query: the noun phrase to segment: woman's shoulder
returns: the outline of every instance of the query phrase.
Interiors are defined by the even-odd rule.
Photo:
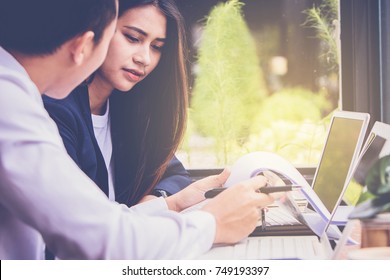
[[[89,91],[77,88],[69,94],[66,98],[62,99],[55,99],[47,96],[43,96],[43,101],[45,108],[49,114],[52,119],[56,122],[58,126],[75,127],[79,127],[84,120],[84,115],[90,115],[88,92]]]
[[[55,99],[45,95],[42,97],[44,105],[49,114],[54,114],[58,112],[69,111],[67,112],[79,113],[86,108],[89,108],[89,104],[88,93],[85,89],[79,87],[74,90],[66,97],[62,99]]]

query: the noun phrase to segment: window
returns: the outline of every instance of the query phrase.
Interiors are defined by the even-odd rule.
[[[329,116],[336,108],[341,107],[339,89],[339,41],[338,0],[274,0],[240,1],[244,6],[226,7],[236,1],[182,0],[178,2],[186,21],[190,46],[191,92],[188,130],[184,142],[177,155],[187,168],[194,169],[217,168],[232,164],[237,158],[249,152],[259,150],[275,152],[288,159],[297,166],[313,166],[317,163],[324,143]],[[205,18],[211,14],[206,24]],[[318,15],[322,21],[316,21]]]

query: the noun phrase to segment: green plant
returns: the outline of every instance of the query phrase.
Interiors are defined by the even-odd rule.
[[[269,97],[263,102],[254,122],[260,125],[253,129],[249,141],[245,145],[248,151],[259,150],[264,150],[276,153],[288,159],[296,164],[308,165],[317,164],[326,136],[327,129],[332,112],[325,119],[322,115],[330,110],[330,104],[323,92],[315,93],[303,88],[287,88],[276,93]]]
[[[367,190],[362,192],[358,204],[350,216],[350,218],[357,218],[362,219],[375,217],[379,213],[386,212],[390,212],[390,156],[384,156],[377,161],[370,169],[365,179],[365,183],[367,187]]]
[[[225,3],[220,3],[212,9],[205,23],[198,53],[197,65],[199,70],[196,76],[191,103],[192,112],[190,117],[199,134],[215,138],[214,149],[220,163],[225,164],[229,161],[228,156],[233,147],[243,144],[248,137],[254,117],[266,92],[255,44],[248,27],[243,17],[241,8],[243,4],[237,0],[232,0]]]
[[[324,0],[321,5],[317,6],[313,6],[312,8],[303,11],[307,16],[306,20],[303,25],[309,27],[314,28],[316,32],[317,36],[321,41],[323,49],[323,54],[324,62],[329,65],[330,69],[338,70],[339,62],[339,49],[337,41],[338,39],[338,23],[337,25],[338,18],[338,14],[339,0]]]
[[[331,103],[327,100],[325,91],[316,93],[304,88],[296,87],[293,88],[286,88],[281,90],[266,98],[257,112],[256,117],[256,122],[262,124],[262,126],[267,125],[273,122],[281,120],[297,123],[309,120],[314,122],[321,120],[323,115],[331,110]]]

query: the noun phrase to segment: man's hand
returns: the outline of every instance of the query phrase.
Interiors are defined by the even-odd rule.
[[[200,210],[209,212],[216,218],[216,233],[214,243],[225,243],[229,244],[238,242],[249,235],[254,229],[260,217],[260,209],[274,202],[274,196],[260,193],[258,189],[267,185],[268,179],[263,176],[257,176],[230,187],[212,199],[205,205]],[[169,209],[174,210],[179,212],[205,199],[204,196],[205,192],[213,188],[220,187],[224,184],[230,174],[229,170],[225,169],[222,173],[204,178],[190,185],[181,191],[167,198],[166,199]]]
[[[267,183],[267,179],[262,176],[257,176],[245,181],[230,187],[212,199],[201,209],[210,213],[216,218],[216,234],[214,243],[236,243],[249,235],[254,229],[260,217],[260,209],[274,202],[274,198],[270,195],[263,194],[257,191],[259,188],[265,186]]]

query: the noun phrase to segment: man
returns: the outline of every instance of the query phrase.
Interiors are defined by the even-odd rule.
[[[231,188],[212,200],[200,210],[182,214],[170,210],[179,211],[200,201],[206,189],[222,185],[228,176],[227,172],[198,181],[186,189],[168,198],[158,198],[131,208],[111,202],[98,188],[74,163],[67,154],[55,124],[43,108],[40,94],[44,93],[54,98],[62,98],[94,71],[104,60],[110,39],[115,31],[117,8],[117,0],[0,0],[0,203],[0,259],[42,259],[45,245],[58,257],[64,259],[138,259],[183,258],[195,257],[209,249],[213,243],[234,243],[248,235],[255,227],[258,217],[258,209],[272,202],[273,198],[255,191],[266,183],[263,177],[254,178]]]

